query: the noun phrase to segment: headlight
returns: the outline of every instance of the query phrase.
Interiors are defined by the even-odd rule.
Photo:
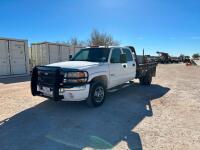
[[[64,77],[69,78],[83,78],[87,77],[87,73],[85,72],[70,72],[64,75],[66,76]]]
[[[70,83],[68,84],[72,83],[70,84],[82,83],[86,83],[88,79],[88,73],[83,71],[80,71],[76,72],[70,72],[64,73],[64,76],[63,83]]]

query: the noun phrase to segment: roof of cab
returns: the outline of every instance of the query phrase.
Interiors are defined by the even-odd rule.
[[[87,46],[89,47],[85,47],[88,48],[123,48],[120,46]]]

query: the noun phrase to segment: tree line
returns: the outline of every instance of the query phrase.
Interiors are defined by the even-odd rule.
[[[75,37],[71,38],[67,43],[69,45],[74,47],[78,47],[95,46],[118,46],[120,44],[119,41],[115,40],[111,34],[109,34],[102,32],[97,31],[99,30],[94,29],[91,33],[89,39],[86,41],[81,41],[77,39],[79,38]],[[191,56],[195,59],[196,59],[200,57],[200,54],[198,53],[196,53]],[[182,55],[181,53],[180,57],[184,57],[183,53]]]

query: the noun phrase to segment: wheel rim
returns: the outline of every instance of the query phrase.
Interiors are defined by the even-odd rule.
[[[104,93],[104,88],[102,87],[97,87],[95,90],[94,95],[95,101],[98,103],[102,102],[104,98],[105,92]]]

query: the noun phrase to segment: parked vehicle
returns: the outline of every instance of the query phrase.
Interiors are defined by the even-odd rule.
[[[171,57],[171,63],[177,63],[181,62],[181,58],[179,57]]]
[[[191,62],[190,57],[191,56],[184,56],[183,61],[185,63],[190,63]]]
[[[166,64],[170,62],[171,61],[170,57],[168,53],[161,52],[157,52],[157,53],[159,56],[159,61],[157,62],[164,64]]]
[[[146,55],[148,63],[149,62],[154,62],[158,63],[159,61],[159,57],[158,56],[154,56]]]
[[[131,82],[134,79],[139,79],[141,85],[145,85],[149,86],[152,81],[152,77],[156,76],[156,69],[157,63],[154,62],[150,63],[144,63],[142,59],[138,61],[135,48],[130,46],[128,47],[91,47],[80,50],[71,60],[72,61],[51,64],[46,66],[39,66],[34,68],[32,75],[31,84],[32,96],[40,96],[50,98],[56,101],[62,100],[63,101],[80,101],[85,100],[89,106],[97,107],[103,104],[105,100],[107,90],[113,88],[129,81]]]

